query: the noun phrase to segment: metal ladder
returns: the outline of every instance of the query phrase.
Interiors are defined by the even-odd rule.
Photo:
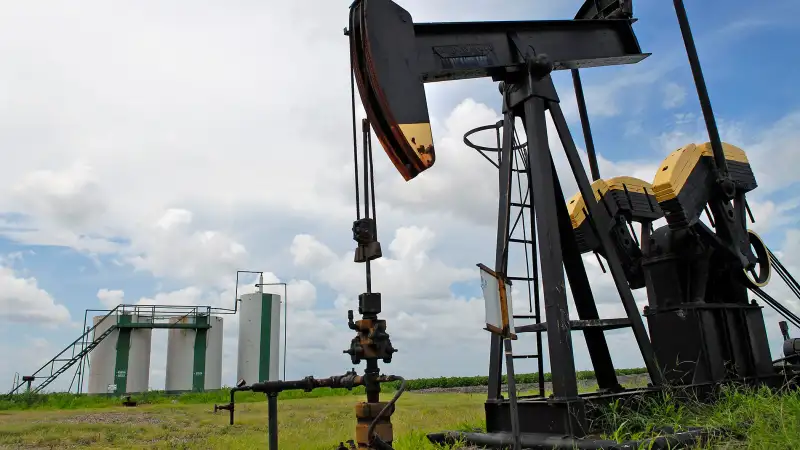
[[[510,201],[510,217],[516,217],[509,230],[508,237],[509,258],[512,254],[511,249],[513,244],[522,244],[516,246],[524,251],[526,270],[525,276],[505,276],[514,286],[514,281],[527,284],[528,314],[514,314],[513,318],[516,326],[518,320],[533,321],[533,325],[541,325],[541,314],[539,293],[537,248],[535,220],[531,217],[532,203],[530,186],[526,185],[523,194],[523,180],[527,180],[527,147],[513,152],[514,158],[511,176],[515,175],[516,181],[511,184],[517,184],[518,202]],[[535,353],[521,354],[512,354],[512,360],[525,359],[535,359],[537,364],[537,374],[538,396],[545,397],[544,361],[542,355],[542,330],[535,331],[536,348]],[[522,238],[514,237],[519,228],[522,233]],[[516,373],[514,367],[509,373]]]

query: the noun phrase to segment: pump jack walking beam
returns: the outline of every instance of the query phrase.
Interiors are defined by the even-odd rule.
[[[369,120],[389,157],[403,177],[408,181],[435,164],[435,155],[425,92],[424,83],[487,77],[500,81],[522,73],[524,64],[522,53],[547,54],[553,64],[553,70],[560,70],[636,63],[650,55],[642,52],[631,27],[632,21],[623,19],[448,23],[414,23],[409,13],[390,0],[358,0],[351,6],[349,34],[351,46],[351,59],[359,92]],[[514,35],[522,48],[514,46],[510,39]]]

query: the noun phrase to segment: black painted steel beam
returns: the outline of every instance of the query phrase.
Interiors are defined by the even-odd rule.
[[[508,39],[509,33],[515,33],[522,45],[538,54],[546,53],[554,64],[554,70],[560,70],[636,63],[650,55],[643,54],[632,29],[630,20],[620,19],[586,21],[574,20],[523,21],[517,22],[429,23],[415,24],[414,29],[417,66],[423,82],[433,82],[483,77],[501,79],[506,72],[511,71],[522,63],[522,58]]]
[[[435,153],[425,92],[423,83],[486,77],[510,81],[523,75],[525,56],[546,54],[556,70],[637,63],[650,55],[642,52],[632,28],[633,19],[566,20],[495,22],[414,23],[410,14],[391,0],[358,0],[351,7],[349,30],[352,66],[362,103],[379,140],[390,159],[406,181],[434,165]]]

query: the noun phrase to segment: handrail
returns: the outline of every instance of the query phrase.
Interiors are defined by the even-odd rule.
[[[77,363],[81,364],[80,373],[73,376],[72,386],[77,379],[79,390],[82,390],[84,379],[84,360],[88,355],[87,348],[94,340],[89,338],[96,329],[113,315],[117,316],[117,323],[111,326],[119,325],[119,316],[131,314],[151,318],[153,323],[160,319],[164,319],[177,315],[182,319],[190,316],[211,315],[213,310],[212,306],[202,305],[154,305],[120,304],[111,309],[85,309],[84,316],[83,333],[52,358],[45,363],[31,375],[36,379],[49,378],[60,375],[59,370],[65,366],[69,367]],[[13,395],[28,382],[15,379],[12,390],[7,395]],[[100,312],[105,314],[96,322],[87,327],[89,320],[89,313]],[[55,367],[57,360],[72,350],[70,359],[61,366]],[[80,361],[70,361],[80,356]]]

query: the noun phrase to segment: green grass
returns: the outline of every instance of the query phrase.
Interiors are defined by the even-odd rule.
[[[18,394],[10,397],[0,397],[0,411],[35,409],[73,409],[111,407],[120,405],[119,396],[94,395],[82,395],[66,393],[49,393],[47,394]],[[201,404],[216,403],[221,404],[229,402],[229,389],[199,393],[189,393],[174,395],[156,391],[132,395],[132,399],[141,404]],[[447,377],[427,378],[407,380],[407,390],[412,391],[433,388],[444,388],[482,386],[488,385],[488,376],[474,376],[472,377]],[[300,391],[286,391],[279,394],[279,400],[358,395],[365,395],[364,387],[357,387],[352,390],[321,388],[308,393]],[[246,392],[236,393],[236,402],[263,401],[263,395]],[[529,374],[517,374],[515,378],[517,384],[537,383],[538,378],[536,373]],[[645,368],[617,369],[617,375],[647,374]],[[594,371],[581,371],[576,373],[578,380],[589,380],[594,378]],[[400,382],[382,384],[382,392],[393,392],[399,388]],[[551,381],[551,373],[545,373],[545,381]],[[504,374],[503,383],[507,380]]]
[[[0,412],[0,448],[16,449],[37,448],[150,448],[193,449],[197,448],[258,449],[267,447],[267,410],[263,395],[253,395],[250,402],[239,403],[237,398],[236,424],[228,426],[227,412],[213,413],[213,404],[217,399],[211,394],[190,394],[162,403],[153,403],[133,408],[105,405],[94,408],[8,410]],[[627,410],[617,405],[610,405],[596,424],[604,438],[617,440],[642,439],[656,435],[654,429],[659,426],[674,426],[679,430],[694,426],[726,428],[731,434],[714,439],[703,448],[760,449],[800,449],[800,391],[781,395],[765,388],[757,389],[724,389],[715,405],[707,405],[696,402],[677,402],[669,391],[651,398],[640,411]],[[483,405],[485,394],[426,394],[410,392],[403,395],[392,418],[396,450],[433,450],[438,448],[427,441],[425,434],[435,431],[485,429]],[[303,450],[331,450],[340,442],[352,438],[355,426],[353,407],[361,398],[334,394],[315,398],[287,398],[279,402],[280,448]]]
[[[781,393],[765,388],[725,387],[721,392],[714,403],[702,403],[694,401],[676,401],[671,392],[665,392],[646,401],[644,407],[635,412],[615,404],[611,405],[596,425],[605,431],[604,437],[621,442],[625,440],[637,440],[658,435],[654,431],[655,427],[674,426],[676,431],[686,430],[690,427],[705,427],[723,430],[725,434],[712,438],[703,448],[790,449],[800,449],[800,391]]]
[[[134,408],[109,408],[63,411],[48,410],[28,411],[8,411],[0,413],[0,448],[122,448],[139,449],[150,448],[191,449],[195,448],[262,449],[267,447],[267,420],[266,401],[237,405],[236,423],[229,427],[227,412],[213,414],[213,405],[167,404],[147,405]],[[425,450],[438,448],[426,441],[425,433],[447,429],[469,429],[482,426],[484,394],[420,394],[408,393],[399,400],[392,422],[394,427],[396,450]],[[359,399],[353,397],[333,396],[309,399],[293,399],[279,403],[279,443],[281,448],[303,450],[333,450],[338,443],[353,438],[355,426],[354,405]]]

